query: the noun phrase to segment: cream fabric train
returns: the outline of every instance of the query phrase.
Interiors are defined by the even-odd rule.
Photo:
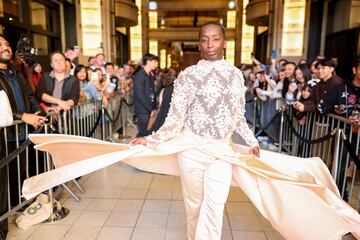
[[[23,196],[28,199],[52,187],[113,164],[120,161],[140,169],[156,173],[179,175],[179,171],[176,156],[178,152],[191,148],[200,148],[211,153],[220,160],[231,162],[233,167],[232,184],[241,188],[263,216],[268,220],[276,230],[288,240],[325,240],[340,239],[345,234],[350,232],[360,240],[360,215],[345,202],[341,198],[336,186],[325,164],[318,158],[309,158],[305,159],[284,155],[262,150],[260,159],[250,155],[242,155],[231,150],[229,151],[230,142],[206,139],[184,130],[180,135],[168,141],[151,148],[140,146],[130,147],[125,144],[115,144],[89,138],[64,135],[29,135],[30,139],[36,144],[36,149],[49,152],[52,156],[56,169],[25,180],[23,187]]]

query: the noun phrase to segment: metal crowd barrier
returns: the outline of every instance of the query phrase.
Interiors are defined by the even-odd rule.
[[[256,136],[264,133],[278,144],[278,151],[287,154],[300,157],[320,157],[328,167],[331,172],[333,177],[337,184],[342,197],[358,211],[360,208],[360,173],[350,156],[347,149],[344,145],[342,138],[347,137],[353,148],[358,156],[360,155],[359,151],[360,139],[359,128],[350,124],[348,119],[342,117],[334,114],[329,114],[325,116],[315,113],[306,113],[304,116],[296,118],[294,110],[291,106],[284,106],[276,111],[276,100],[268,100],[264,102],[257,99],[250,101],[248,96],[247,100],[245,117],[252,127]]]
[[[38,151],[33,148],[33,144],[28,145],[23,151],[17,153],[15,158],[4,166],[3,161],[9,154],[28,142],[28,134],[33,132],[33,127],[21,121],[15,121],[11,126],[0,128],[0,133],[4,139],[0,143],[0,173],[0,186],[5,192],[5,199],[0,199],[1,203],[7,202],[7,209],[1,209],[3,213],[0,217],[0,222],[4,220],[10,215],[21,209],[33,200],[26,200],[21,197],[22,182],[29,177],[39,174],[53,168],[51,158],[48,154]],[[82,136],[86,136],[104,140],[108,139],[112,137],[112,125],[106,113],[106,110],[99,101],[87,101],[76,106],[67,111],[56,113],[52,113],[48,115],[48,123],[43,126],[38,132],[45,133],[58,133]],[[65,183],[61,186],[68,191],[76,200],[80,200]],[[53,201],[53,192],[49,189],[49,200]],[[73,182],[80,191],[83,191],[80,185],[74,180]]]

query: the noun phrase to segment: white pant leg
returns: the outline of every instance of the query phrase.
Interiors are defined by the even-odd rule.
[[[227,199],[228,194],[231,182],[231,164],[216,159],[212,156],[198,150],[192,149],[179,154],[179,162],[186,214],[187,222],[187,235],[188,239],[204,240],[221,239],[222,226],[224,205]]]
[[[180,171],[180,175],[182,186],[182,190],[184,199],[184,203],[186,212],[187,232],[187,240],[194,240],[201,205],[203,198],[204,174],[206,166],[206,159],[209,158],[207,155],[203,154],[196,150],[191,149],[178,154],[178,160]]]

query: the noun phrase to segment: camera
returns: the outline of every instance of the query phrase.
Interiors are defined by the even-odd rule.
[[[360,117],[360,112],[357,110],[353,110],[352,113],[351,117],[357,119],[359,119]]]
[[[28,35],[23,35],[20,39],[17,44],[15,55],[22,54],[23,56],[24,61],[28,66],[32,66],[34,63],[33,55],[37,55],[38,53],[38,49],[34,48],[31,43],[30,36]]]

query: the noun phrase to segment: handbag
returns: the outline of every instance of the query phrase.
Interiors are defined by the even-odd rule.
[[[48,195],[44,194],[39,194],[39,195],[35,201],[21,213],[21,215],[17,217],[16,221],[15,221],[17,226],[21,229],[26,229],[31,226],[42,222],[46,220],[50,217],[51,213],[51,201],[49,201],[49,199]],[[54,204],[56,205],[57,209],[61,209],[60,203],[58,201],[54,200]]]

